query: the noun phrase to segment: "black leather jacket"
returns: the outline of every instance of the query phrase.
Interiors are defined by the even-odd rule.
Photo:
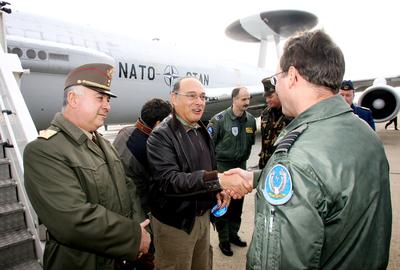
[[[214,146],[208,133],[204,125],[199,122],[200,126],[196,131],[202,134],[210,150],[213,171],[195,170],[193,165],[198,153],[192,150],[191,143],[188,135],[184,127],[174,115],[170,115],[155,129],[154,129],[147,142],[147,153],[152,175],[150,191],[151,211],[153,216],[163,223],[185,231],[190,234],[194,224],[195,217],[205,210],[209,209],[216,204],[216,195],[220,188],[217,176],[216,166],[215,151]]]

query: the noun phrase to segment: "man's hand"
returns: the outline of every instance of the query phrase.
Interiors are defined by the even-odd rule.
[[[138,257],[139,257],[143,254],[149,253],[148,252],[151,240],[150,234],[149,234],[145,228],[145,227],[149,225],[150,221],[151,220],[147,219],[140,223],[141,231],[141,240],[139,248],[139,253]]]
[[[222,191],[216,195],[217,199],[217,203],[219,207],[220,208],[224,208],[225,206],[229,206],[231,198],[230,197],[225,191]]]
[[[228,171],[223,174],[219,174],[220,184],[221,188],[225,190],[229,195],[235,199],[240,199],[246,194],[252,191],[252,172],[251,175],[251,182],[250,177],[244,170],[237,168]]]

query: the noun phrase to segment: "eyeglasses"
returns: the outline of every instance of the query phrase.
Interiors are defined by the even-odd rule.
[[[271,85],[276,86],[278,78],[276,77],[280,74],[285,72],[284,71],[280,71],[282,72],[277,73],[270,77],[266,78],[266,79],[270,81]]]
[[[204,94],[197,95],[195,92],[190,92],[184,93],[176,92],[175,90],[174,94],[178,95],[185,96],[191,101],[193,101],[197,99],[198,98],[200,98],[201,101],[205,101],[207,98],[208,97]]]

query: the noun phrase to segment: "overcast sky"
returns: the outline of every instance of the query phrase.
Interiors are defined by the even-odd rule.
[[[6,0],[11,3],[13,10],[45,15],[80,24],[90,25],[96,28],[120,33],[141,39],[151,39],[156,37],[165,42],[172,43],[198,54],[211,55],[217,55],[222,58],[253,65],[257,64],[258,44],[249,44],[231,40],[225,36],[224,32],[226,27],[237,19],[249,16],[260,12],[281,9],[298,9],[314,13],[319,19],[320,24],[341,48],[345,56],[346,62],[346,79],[359,79],[400,75],[400,44],[398,0],[334,1],[312,0],[279,0],[274,1],[244,0],[139,0],[36,0]],[[272,71],[276,68],[273,62]]]

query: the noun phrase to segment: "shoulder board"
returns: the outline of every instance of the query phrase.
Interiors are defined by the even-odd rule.
[[[41,130],[39,133],[38,138],[42,138],[47,140],[52,137],[59,132],[57,131],[59,130],[46,129],[48,130]]]
[[[277,146],[275,153],[282,152],[288,153],[291,147],[297,139],[303,132],[307,127],[307,124],[304,124],[288,133]]]

